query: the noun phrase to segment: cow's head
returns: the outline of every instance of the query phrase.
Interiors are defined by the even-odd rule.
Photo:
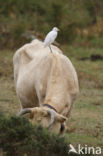
[[[52,131],[58,133],[62,132],[65,128],[65,122],[67,118],[62,115],[61,115],[55,111],[49,108],[45,107],[36,107],[34,108],[26,108],[22,110],[21,111],[19,114],[19,115],[23,115],[27,113],[30,113],[30,122],[33,124],[41,124],[43,126],[48,128]]]

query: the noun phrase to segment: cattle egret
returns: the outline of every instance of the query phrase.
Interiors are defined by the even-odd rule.
[[[55,26],[52,30],[52,31],[49,32],[46,37],[44,41],[44,47],[45,47],[49,46],[51,53],[52,51],[51,46],[50,46],[55,40],[57,36],[59,29],[56,27]]]

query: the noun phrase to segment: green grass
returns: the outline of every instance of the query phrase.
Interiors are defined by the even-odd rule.
[[[102,135],[103,129],[103,61],[91,61],[90,59],[84,60],[86,61],[81,61],[80,58],[84,57],[88,57],[89,59],[92,54],[98,54],[103,56],[103,52],[102,48],[89,48],[81,46],[67,46],[62,48],[64,48],[65,54],[69,57],[76,69],[78,75],[80,87],[80,93],[76,102],[70,118],[68,122],[68,132],[66,135],[67,137],[71,142],[73,144],[76,146],[79,143],[84,144],[88,144],[92,146],[102,146],[103,148],[103,133]]]
[[[77,144],[87,144],[93,146],[99,146],[103,147],[103,61],[94,61],[94,62],[90,60],[82,61],[79,59],[82,57],[90,57],[91,54],[98,54],[103,55],[103,52],[101,48],[88,48],[77,46],[63,46],[62,48],[65,53],[70,59],[75,67],[78,75],[80,87],[80,93],[75,103],[75,105],[72,111],[71,116],[67,123],[67,131],[65,134],[66,138],[74,145],[77,146]],[[12,61],[13,52],[9,50],[2,50],[4,51],[0,51],[0,110],[1,110],[5,113],[10,114],[14,113],[14,114],[18,112],[20,107],[19,104],[16,94],[14,86],[13,78]]]

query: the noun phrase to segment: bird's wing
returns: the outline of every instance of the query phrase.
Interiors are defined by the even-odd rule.
[[[44,46],[48,46],[52,43],[53,43],[57,36],[57,32],[52,31],[48,33],[44,41]]]

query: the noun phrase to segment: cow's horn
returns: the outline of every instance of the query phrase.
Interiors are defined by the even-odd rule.
[[[25,108],[21,110],[18,114],[18,116],[19,116],[23,115],[27,113],[31,113],[32,112],[32,108]]]
[[[54,123],[55,119],[55,112],[53,110],[49,110],[47,111],[48,113],[49,115],[50,113],[51,119],[50,123],[48,127],[49,127]]]

